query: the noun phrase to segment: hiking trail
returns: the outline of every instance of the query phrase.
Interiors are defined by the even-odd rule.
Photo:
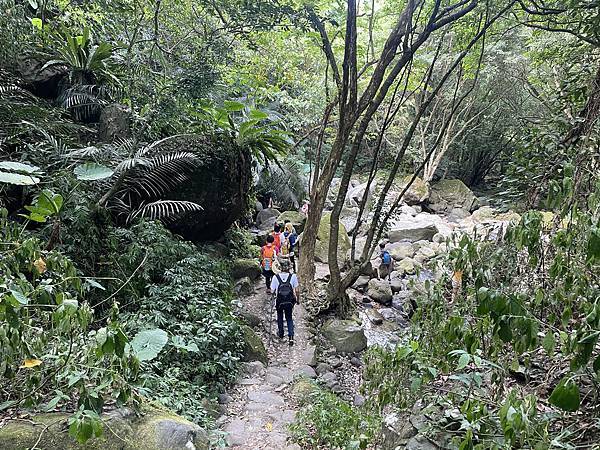
[[[227,419],[222,429],[228,433],[227,442],[232,448],[249,450],[264,449],[299,450],[300,446],[292,442],[288,425],[294,422],[298,407],[290,391],[292,383],[297,376],[302,375],[315,379],[316,373],[308,364],[314,360],[315,348],[309,342],[309,331],[304,319],[305,313],[302,304],[296,305],[293,312],[295,327],[295,342],[293,346],[288,346],[286,326],[286,337],[281,342],[277,336],[276,314],[273,309],[270,325],[269,318],[271,308],[269,295],[265,293],[264,282],[261,278],[255,285],[255,293],[241,299],[245,310],[255,314],[262,319],[262,329],[256,329],[263,341],[268,353],[269,362],[267,366],[258,361],[244,363],[243,371],[237,383],[227,394],[231,397],[227,404]],[[272,336],[269,340],[269,330]]]

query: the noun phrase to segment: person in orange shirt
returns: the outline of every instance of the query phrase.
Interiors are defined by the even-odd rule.
[[[271,282],[274,275],[273,268],[274,263],[276,259],[277,253],[277,248],[276,248],[273,235],[269,235],[267,238],[267,243],[261,249],[261,264],[263,276],[265,277],[266,288],[268,294],[271,294]]]

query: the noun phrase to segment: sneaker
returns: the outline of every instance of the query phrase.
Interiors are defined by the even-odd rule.
[[[293,337],[290,337],[288,341],[289,345],[289,346],[293,346],[294,345],[294,341]]]

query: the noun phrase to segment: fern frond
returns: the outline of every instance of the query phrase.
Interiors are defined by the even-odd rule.
[[[200,211],[203,209],[199,204],[187,201],[164,200],[160,200],[142,206],[128,216],[127,223],[129,223],[138,218],[147,218],[152,220],[171,221],[175,219],[182,214],[187,212]]]

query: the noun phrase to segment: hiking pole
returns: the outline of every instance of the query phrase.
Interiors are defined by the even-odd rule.
[[[269,346],[271,346],[272,342],[272,336],[273,316],[274,303],[275,295],[271,293],[270,299],[270,303],[271,303],[270,307],[269,322]]]

